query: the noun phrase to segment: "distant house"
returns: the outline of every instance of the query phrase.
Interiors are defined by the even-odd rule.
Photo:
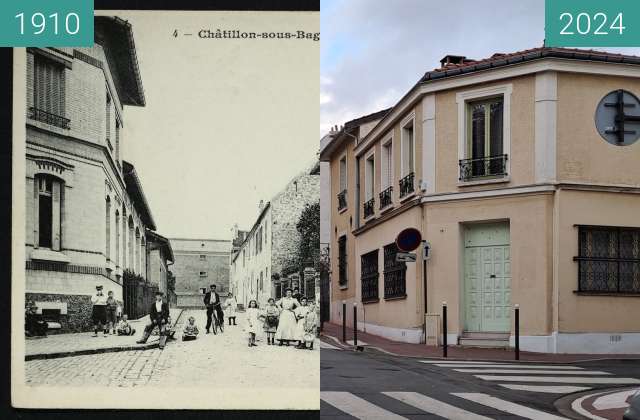
[[[170,267],[175,279],[175,292],[177,296],[177,307],[204,307],[203,298],[204,291],[208,290],[211,284],[216,284],[217,292],[222,296],[226,296],[229,290],[229,260],[232,248],[232,242],[228,240],[177,238],[170,238],[174,256],[174,264]]]
[[[258,217],[240,245],[234,252],[231,259],[230,275],[231,277],[230,286],[236,297],[239,304],[246,306],[251,299],[256,299],[260,305],[264,305],[269,297],[279,298],[283,294],[283,289],[287,283],[283,276],[283,270],[293,255],[297,254],[300,237],[296,225],[305,206],[318,201],[320,180],[319,164],[316,163],[295,177],[277,194],[267,203],[260,202]],[[300,287],[299,281],[295,284]]]

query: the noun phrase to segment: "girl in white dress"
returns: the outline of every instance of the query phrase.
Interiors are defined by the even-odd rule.
[[[235,298],[231,292],[229,292],[228,296],[225,302],[225,315],[228,319],[229,325],[232,325],[232,320],[234,325],[236,325],[236,314],[237,302]]]
[[[281,310],[279,321],[275,336],[275,339],[279,341],[279,345],[282,346],[285,341],[288,346],[290,341],[297,341],[298,339],[296,330],[297,326],[296,317],[294,312],[296,308],[300,306],[300,304],[296,299],[292,297],[292,291],[289,287],[285,292],[285,296],[275,304],[282,309]]]
[[[248,334],[248,346],[251,347],[256,346],[255,341],[256,334],[259,328],[260,316],[256,300],[251,300],[248,305],[246,313],[246,319],[245,330]]]
[[[295,311],[296,318],[297,322],[296,329],[296,338],[299,342],[297,348],[304,348],[305,323],[305,319],[309,311],[309,306],[307,306],[307,300],[305,296],[300,299],[300,305]]]

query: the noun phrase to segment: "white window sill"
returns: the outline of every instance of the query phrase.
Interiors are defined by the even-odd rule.
[[[348,285],[340,285],[339,288],[341,290],[346,290],[348,289]]]
[[[458,181],[457,186],[460,187],[465,187],[481,185],[506,183],[510,182],[510,176],[504,176],[506,177],[484,179],[468,181]]]
[[[347,211],[348,209],[348,207],[344,207],[344,208],[338,210],[338,214],[341,214]]]
[[[69,263],[70,261],[69,257],[63,253],[58,251],[54,251],[49,249],[43,248],[36,248],[31,253],[31,260],[53,261],[54,262]]]

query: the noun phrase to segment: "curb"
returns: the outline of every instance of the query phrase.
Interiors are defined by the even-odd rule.
[[[357,346],[359,347],[364,347],[365,351],[376,351],[387,354],[392,356],[410,358],[434,360],[452,360],[469,361],[469,360],[485,362],[509,362],[525,364],[540,364],[538,363],[553,364],[582,363],[604,361],[640,361],[640,355],[623,358],[608,357],[608,355],[603,355],[601,357],[577,359],[568,361],[525,360],[515,360],[514,358],[504,359],[486,359],[462,357],[447,357],[412,355],[399,354],[373,345]],[[326,338],[331,339],[337,343],[345,349],[355,350],[355,346],[346,345],[337,338],[327,334],[321,335]],[[539,353],[542,354],[554,354],[552,353]]]
[[[25,355],[24,361],[41,360],[60,358],[76,356],[97,354],[128,351],[143,350],[147,350],[155,348],[158,348],[159,340],[158,338],[150,343],[142,344],[133,344],[125,346],[111,347],[91,349],[76,350],[63,352],[44,353]],[[172,325],[176,326],[181,317],[184,312],[183,308]]]

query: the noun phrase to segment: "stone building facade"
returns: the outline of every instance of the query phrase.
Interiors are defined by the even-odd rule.
[[[265,204],[261,203],[258,217],[250,231],[245,236],[244,240],[232,256],[230,272],[231,279],[230,286],[240,304],[246,306],[251,299],[256,299],[262,307],[269,297],[279,297],[282,293],[280,280],[291,262],[293,256],[297,255],[300,238],[296,225],[305,206],[319,201],[320,172],[318,162],[292,179],[272,200]]]
[[[167,297],[169,293],[168,280],[171,275],[169,268],[174,262],[175,257],[169,240],[153,231],[147,230],[146,234],[147,242],[147,247],[146,278],[149,283],[157,287],[159,291],[163,292]]]
[[[211,284],[216,284],[218,293],[225,297],[230,289],[229,282],[229,263],[232,247],[232,240],[173,238],[169,240],[172,245],[175,261],[171,267],[171,271],[175,277],[175,292],[177,296],[177,307],[204,307],[203,300],[203,294]]]
[[[80,331],[88,329],[90,322],[90,297],[95,291],[96,285],[103,285],[105,292],[113,291],[117,300],[123,301],[123,271],[127,269],[144,276],[146,269],[146,246],[145,231],[157,229],[133,164],[122,160],[124,106],[145,106],[145,101],[130,23],[115,17],[95,17],[95,45],[90,48],[27,48],[26,199],[25,217],[26,221],[26,299],[35,301],[45,319],[59,323],[62,331]]]

